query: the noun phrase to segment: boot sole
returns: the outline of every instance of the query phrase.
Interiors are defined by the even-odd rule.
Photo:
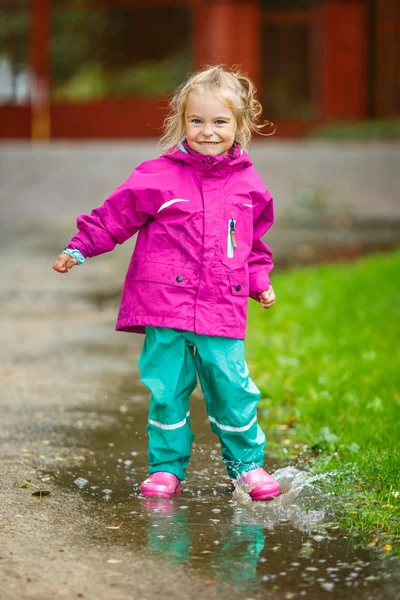
[[[279,489],[275,489],[277,490],[273,490],[266,492],[261,492],[257,494],[253,494],[250,492],[249,494],[252,500],[255,501],[259,501],[271,499],[278,496],[279,494]]]

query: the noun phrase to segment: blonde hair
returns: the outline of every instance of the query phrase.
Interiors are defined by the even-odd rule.
[[[225,70],[223,65],[207,66],[189,76],[186,82],[177,88],[169,104],[169,110],[163,126],[164,132],[160,139],[159,144],[164,151],[169,151],[183,138],[185,129],[184,118],[188,96],[191,91],[201,88],[210,90],[225,104],[231,109],[236,119],[237,126],[235,141],[239,143],[243,149],[247,150],[253,132],[262,135],[272,135],[276,129],[270,133],[261,133],[261,129],[267,126],[274,127],[272,123],[268,121],[258,125],[258,119],[262,112],[262,106],[255,97],[256,89],[250,78],[235,68],[229,71]]]

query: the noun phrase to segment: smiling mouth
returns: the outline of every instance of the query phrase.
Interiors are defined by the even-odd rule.
[[[202,145],[213,145],[221,143],[219,142],[213,142],[203,141],[199,141],[201,142],[196,142]]]

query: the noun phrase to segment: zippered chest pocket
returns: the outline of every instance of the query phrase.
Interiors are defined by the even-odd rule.
[[[237,248],[236,231],[235,232],[236,224],[236,219],[229,219],[228,222],[227,248],[227,254],[228,258],[233,258],[234,256],[235,248]]]
[[[220,225],[220,238],[219,243],[222,265],[229,270],[236,269],[243,265],[246,262],[251,251],[253,236],[253,214],[252,207],[241,203],[231,203],[225,202],[224,211]]]

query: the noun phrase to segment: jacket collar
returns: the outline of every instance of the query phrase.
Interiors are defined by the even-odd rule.
[[[201,154],[189,147],[186,138],[180,142],[170,151],[163,155],[172,160],[189,164],[198,171],[202,171],[211,175],[217,172],[229,170],[230,171],[240,169],[251,165],[252,163],[248,154],[242,149],[240,145],[236,143],[232,146],[227,155],[215,156]]]

